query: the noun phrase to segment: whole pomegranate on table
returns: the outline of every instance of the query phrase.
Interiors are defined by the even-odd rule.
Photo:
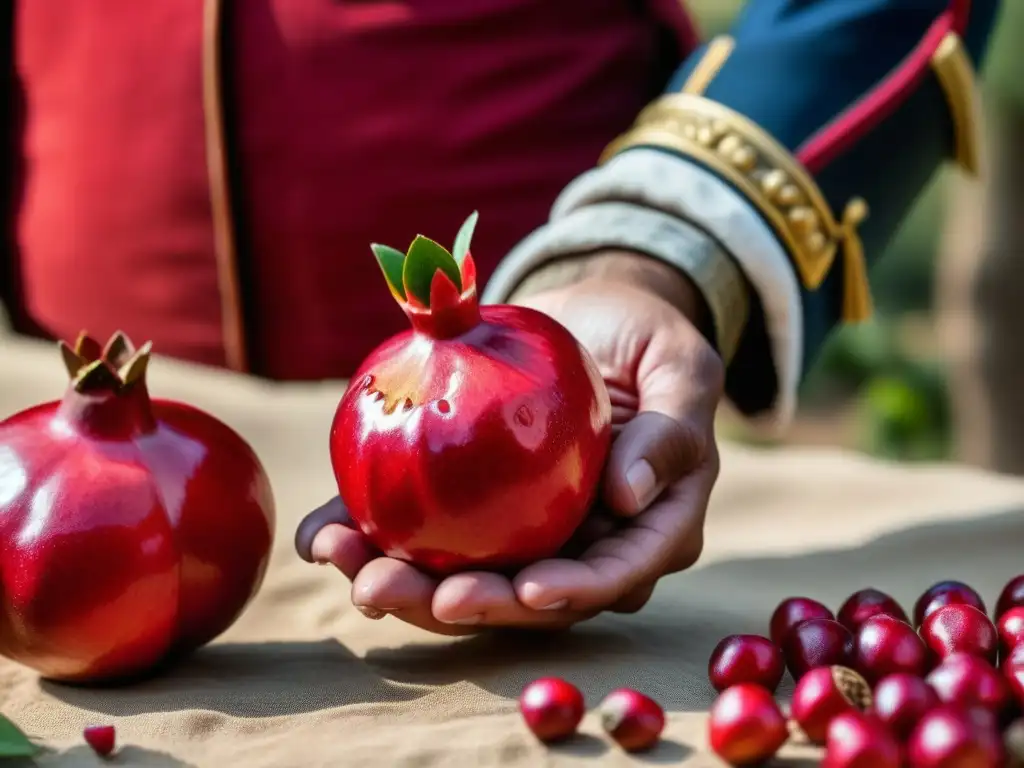
[[[384,342],[364,361],[338,405],[330,436],[331,458],[340,494],[357,526],[381,551],[439,575],[470,569],[511,570],[556,554],[583,521],[593,500],[610,445],[611,405],[606,386],[588,354],[567,329],[545,314],[524,307],[478,305],[475,264],[468,248],[477,219],[474,213],[461,228],[452,251],[427,238],[416,237],[405,253],[380,244],[372,247],[391,293],[410,321],[411,329]]]
[[[136,350],[124,334],[115,334],[105,347],[83,334],[73,346],[59,345],[71,382],[63,398],[19,412],[0,424],[0,654],[37,670],[47,678],[72,682],[108,682],[142,674],[215,638],[236,620],[261,584],[268,563],[274,528],[274,503],[269,481],[255,453],[238,434],[210,415],[183,403],[151,398],[145,380],[151,345]]]

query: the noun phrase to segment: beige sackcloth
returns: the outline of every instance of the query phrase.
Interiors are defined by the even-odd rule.
[[[278,531],[272,562],[262,591],[236,625],[218,641],[161,678],[123,689],[90,691],[42,682],[32,672],[0,659],[0,711],[45,745],[39,766],[99,765],[80,737],[85,724],[114,723],[122,746],[116,765],[274,768],[330,766],[440,766],[723,765],[706,749],[706,711],[713,697],[705,676],[708,654],[723,635],[740,632],[765,633],[772,608],[785,596],[804,593],[836,606],[849,592],[869,585],[890,591],[908,607],[923,588],[942,578],[966,579],[992,601],[1003,582],[1024,569],[1019,543],[1024,539],[1024,484],[952,466],[902,467],[839,452],[723,447],[723,470],[708,518],[705,553],[697,568],[661,581],[649,605],[637,616],[604,615],[564,635],[535,640],[494,636],[455,640],[433,636],[390,618],[372,622],[350,607],[348,581],[334,569],[305,564],[293,553],[292,533],[303,514],[335,493],[327,448],[328,428],[343,385],[275,386],[157,358],[149,370],[153,396],[185,400],[225,420],[251,442],[270,474],[277,499]],[[580,738],[560,748],[543,748],[525,731],[515,707],[522,685],[545,674],[562,676],[580,685],[590,706],[616,686],[633,686],[656,698],[670,714],[664,742],[646,756],[628,756],[604,739],[594,715],[586,717]],[[0,417],[63,392],[66,376],[54,345],[11,339],[0,332]],[[783,765],[816,765],[815,751],[789,746]]]

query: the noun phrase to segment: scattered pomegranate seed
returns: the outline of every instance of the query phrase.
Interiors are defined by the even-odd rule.
[[[998,719],[1006,713],[1012,701],[1011,692],[1008,684],[1001,673],[983,659],[966,653],[957,653],[948,657],[927,676],[926,681],[933,689],[944,703],[964,707],[980,707],[991,713]]]
[[[114,751],[116,739],[116,731],[114,725],[94,725],[84,728],[83,733],[84,740],[92,749],[97,754],[104,757],[109,756]]]
[[[786,637],[792,628],[806,620],[815,619],[827,619],[834,620],[835,616],[826,606],[819,602],[805,597],[791,597],[781,602],[772,614],[770,622],[770,637],[777,646],[781,647]]]
[[[1024,709],[1024,645],[1017,645],[1002,661],[1000,670],[1010,689],[1011,693],[1019,708]]]
[[[536,680],[527,685],[522,692],[519,702],[520,711],[528,727],[539,740],[550,743],[566,739],[574,735],[585,713],[585,705],[582,693],[572,684],[562,679],[550,677]]]
[[[1002,614],[995,623],[999,639],[1000,653],[1000,658],[1006,658],[1010,653],[1024,638],[1024,606],[1015,606]]]
[[[914,609],[914,626],[919,628],[929,615],[943,606],[951,604],[968,604],[984,613],[988,611],[981,596],[973,588],[959,581],[940,581],[927,589],[916,602]]]
[[[846,667],[834,666],[812,668],[798,682],[793,693],[791,715],[811,743],[825,744],[830,723],[839,714],[852,711],[864,712],[871,704],[871,690],[866,680],[856,672]]]
[[[786,720],[771,692],[755,684],[740,684],[722,692],[712,706],[708,720],[709,742],[712,750],[732,766],[755,765],[766,761],[775,755],[788,738],[788,730]]]
[[[964,652],[980,656],[990,664],[994,664],[999,645],[999,636],[987,615],[971,605],[955,603],[943,606],[929,616],[921,627],[921,636],[927,646],[941,659],[953,653]]]
[[[916,724],[926,712],[940,705],[940,700],[935,690],[922,678],[912,674],[896,673],[883,678],[875,687],[872,714],[889,729],[898,740],[906,741]]]
[[[998,635],[995,626],[986,614],[969,605],[963,604],[950,604],[939,609],[927,617],[920,629],[920,635],[930,649],[941,659],[958,652],[966,652],[983,658],[994,665],[997,659],[998,643]]]
[[[829,726],[825,749],[825,754],[821,764],[822,768],[900,768],[902,764],[902,755],[900,745],[881,723],[857,712],[845,712],[834,718]]]
[[[984,719],[976,717],[971,711],[947,705],[932,710],[923,716],[911,734],[907,751],[908,763],[911,768],[1003,768],[1005,752],[998,734]]]
[[[997,619],[1013,607],[1020,606],[1024,606],[1024,573],[1015,577],[1008,582],[1003,589],[1000,594],[996,604],[995,615]]]
[[[623,688],[611,692],[602,702],[599,708],[602,726],[607,733],[623,749],[628,752],[637,752],[651,748],[657,743],[665,725],[665,715],[660,705],[649,697],[632,689]]]
[[[872,686],[887,675],[902,672],[920,676],[926,674],[931,665],[931,653],[917,632],[908,624],[890,615],[880,614],[871,617],[862,622],[855,636],[852,665]]]
[[[843,604],[837,613],[837,620],[852,633],[856,632],[860,625],[870,617],[881,614],[889,615],[901,621],[909,623],[909,619],[903,609],[893,597],[879,590],[872,588],[868,588],[859,591],[850,596]]]
[[[797,682],[806,672],[815,667],[836,665],[843,666],[850,666],[854,639],[849,630],[837,621],[826,619],[810,619],[795,626],[786,637],[782,650],[788,670]]]
[[[781,680],[785,670],[782,654],[779,648],[767,638],[756,635],[731,635],[720,641],[711,654],[709,662],[708,677],[713,687],[720,692],[730,687],[743,683],[755,683],[774,692]]]

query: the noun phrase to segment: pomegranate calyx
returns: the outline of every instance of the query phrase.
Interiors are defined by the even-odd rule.
[[[470,252],[471,241],[479,215],[474,211],[460,227],[451,251],[433,240],[420,234],[415,237],[405,253],[386,245],[372,243],[371,248],[392,294],[417,330],[435,338],[447,338],[460,335],[476,325],[480,319],[476,282],[476,267]]]
[[[72,347],[62,340],[59,347],[63,362],[71,379],[73,388],[78,392],[88,392],[107,391],[122,392],[144,379],[152,351],[152,345],[149,341],[137,350],[123,331],[114,333],[105,346],[101,347],[96,340],[83,332]]]

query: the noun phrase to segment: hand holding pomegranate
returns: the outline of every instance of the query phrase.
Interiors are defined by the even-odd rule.
[[[611,399],[613,439],[602,482],[590,514],[564,548],[511,574],[472,566],[448,573],[381,553],[339,498],[308,515],[299,528],[295,544],[306,560],[332,564],[352,580],[352,600],[367,616],[378,618],[390,614],[431,631],[458,635],[494,626],[553,628],[566,626],[606,610],[632,612],[644,606],[661,576],[689,567],[700,556],[705,508],[719,469],[713,430],[714,413],[722,390],[723,364],[695,325],[703,308],[692,285],[675,271],[635,254],[607,254],[587,257],[595,267],[567,283],[519,298],[516,302],[557,321],[574,336],[591,357]],[[672,280],[680,300],[670,300],[664,288]],[[484,315],[508,309],[484,307]]]

